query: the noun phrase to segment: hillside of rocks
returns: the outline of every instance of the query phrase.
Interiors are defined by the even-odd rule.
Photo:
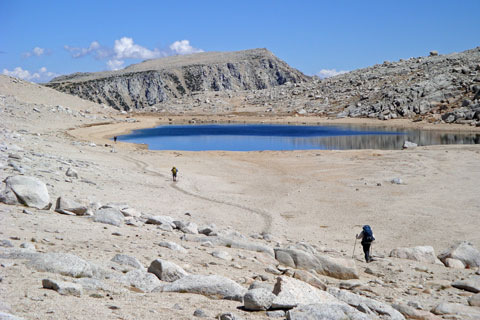
[[[465,52],[440,55],[436,52],[431,52],[430,56],[406,59],[395,62],[387,62],[322,80],[317,79],[302,85],[291,84],[288,90],[274,90],[247,96],[247,100],[259,104],[270,104],[272,109],[285,107],[288,111],[306,115],[315,114],[337,117],[365,117],[383,120],[400,118],[423,119],[427,121],[476,125],[480,123],[480,47]],[[294,98],[295,104],[290,101],[290,97]]]
[[[310,78],[294,69],[265,49],[254,49],[243,51],[222,53],[218,52],[200,53],[183,56],[176,56],[146,61],[118,71],[90,73],[79,73],[55,78],[46,86],[96,102],[103,103],[120,110],[142,109],[164,103],[169,103],[175,98],[190,97],[194,94],[206,91],[240,91],[266,89],[281,85],[288,82],[293,83],[306,82]]]

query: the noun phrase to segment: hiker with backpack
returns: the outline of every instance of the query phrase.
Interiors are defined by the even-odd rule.
[[[171,169],[173,181],[176,181],[177,176],[177,172],[178,172],[177,168],[175,166]]]
[[[361,242],[365,256],[365,259],[368,264],[372,259],[370,256],[370,248],[373,241],[375,241],[375,240],[372,229],[369,225],[364,225],[361,233],[356,235],[356,239],[362,239]]]

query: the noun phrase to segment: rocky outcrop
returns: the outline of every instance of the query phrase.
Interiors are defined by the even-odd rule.
[[[436,258],[435,253],[433,247],[429,246],[418,246],[411,248],[399,248],[393,249],[390,253],[390,257],[397,257],[397,258],[413,260],[423,262],[432,263],[436,263]]]
[[[454,244],[449,248],[444,251],[437,257],[445,264],[447,258],[456,259],[460,261],[467,267],[472,268],[476,267],[480,267],[480,251],[474,247],[471,243],[465,241],[461,241]]]
[[[28,176],[11,176],[5,179],[5,188],[0,195],[0,202],[8,204],[22,204],[29,207],[33,207],[39,209],[49,209],[51,206],[49,194],[45,183],[37,178]]]
[[[159,287],[159,291],[164,292],[179,292],[201,294],[212,298],[242,301],[246,291],[242,286],[231,280],[221,276],[215,275],[210,275],[206,276],[202,275],[188,275],[171,283],[165,284]]]
[[[354,260],[342,258],[335,258],[324,255],[316,254],[300,250],[291,249],[275,248],[275,258],[282,264],[294,268],[308,270],[315,270],[318,274],[325,275],[339,279],[358,279],[359,277],[357,269]]]
[[[297,70],[293,69],[266,49],[254,49],[243,51],[222,53],[218,52],[201,53],[184,56],[178,56],[146,61],[118,71],[75,74],[55,78],[46,86],[99,103],[104,103],[120,110],[141,109],[174,99],[206,91],[245,90],[255,90],[266,89],[281,85],[287,82],[298,83],[310,79]]]

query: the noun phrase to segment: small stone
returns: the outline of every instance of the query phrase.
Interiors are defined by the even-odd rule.
[[[59,294],[64,295],[69,295],[80,296],[82,293],[82,289],[81,285],[73,283],[58,281],[48,279],[44,279],[43,278],[42,283],[43,288],[48,289],[52,289],[58,292]]]
[[[68,168],[65,174],[66,174],[66,176],[73,178],[78,178],[78,173],[75,169],[71,168]]]
[[[201,309],[196,309],[193,314],[193,316],[203,318],[205,318],[209,316]]]

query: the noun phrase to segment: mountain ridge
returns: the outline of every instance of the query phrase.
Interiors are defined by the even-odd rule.
[[[266,49],[253,49],[244,51],[228,52],[210,52],[148,60],[121,70],[95,73],[79,73],[58,77],[49,82],[46,86],[96,102],[103,103],[122,110],[141,109],[195,93],[206,91],[245,90],[255,90],[266,89],[284,84],[288,82],[295,83],[305,82],[311,79],[297,70],[292,68],[286,63],[279,59]]]

